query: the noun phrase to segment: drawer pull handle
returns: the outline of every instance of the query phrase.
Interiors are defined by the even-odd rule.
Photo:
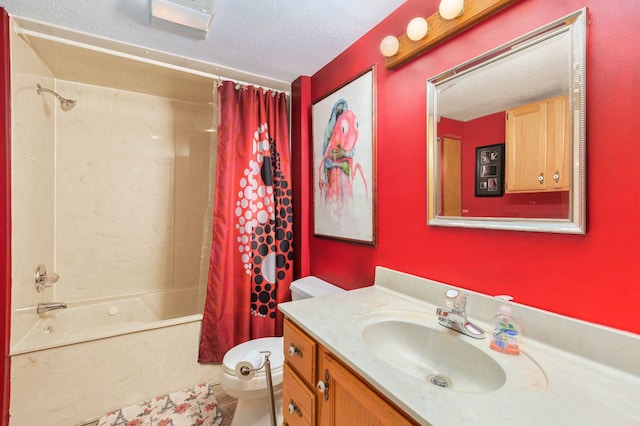
[[[540,173],[539,177],[538,175],[538,180],[541,185],[544,183],[544,173]]]
[[[300,409],[292,399],[290,399],[288,407],[288,410],[290,414],[297,413],[299,417],[302,417],[302,413]]]
[[[291,343],[288,350],[290,356],[297,356],[302,357],[302,352],[292,343]]]
[[[557,183],[558,183],[560,179],[560,175],[558,171],[555,171],[555,173],[553,177],[554,181]]]

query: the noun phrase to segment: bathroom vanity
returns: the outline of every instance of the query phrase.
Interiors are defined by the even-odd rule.
[[[564,317],[514,303],[512,308],[524,331],[520,355],[507,355],[489,349],[489,338],[475,339],[439,325],[436,310],[443,305],[443,296],[452,286],[384,268],[378,266],[374,286],[329,296],[280,304],[279,308],[285,315],[285,364],[283,397],[285,425],[372,424],[473,425],[479,424],[506,425],[564,424],[599,425],[605,424],[640,425],[640,405],[636,402],[640,391],[640,336]],[[486,330],[501,302],[493,297],[459,289],[468,295],[467,314],[473,322]]]
[[[283,379],[284,424],[291,426],[304,425],[348,425],[369,424],[417,425],[418,423],[412,419],[320,344],[289,320],[285,320],[284,337],[285,360]]]

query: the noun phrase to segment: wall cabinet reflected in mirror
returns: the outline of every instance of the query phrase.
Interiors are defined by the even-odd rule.
[[[583,9],[443,73],[427,81],[428,124],[427,129],[428,225],[585,234],[585,52],[586,10]],[[476,156],[477,148],[505,144],[500,167],[482,167]],[[489,181],[503,186],[494,195],[478,193],[478,169],[483,175],[504,170],[504,176]]]
[[[506,193],[533,193],[553,191],[569,191],[569,186],[568,99],[566,95],[556,97],[511,109],[506,112]],[[568,208],[566,212],[554,218],[563,219],[568,217]]]

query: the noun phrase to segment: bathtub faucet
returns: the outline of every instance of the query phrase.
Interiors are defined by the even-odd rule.
[[[54,303],[39,303],[37,306],[37,313],[39,314],[54,310],[67,308],[67,307],[66,303],[58,303],[52,302]]]

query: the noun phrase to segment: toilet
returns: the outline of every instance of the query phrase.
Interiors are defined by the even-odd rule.
[[[282,384],[284,357],[283,337],[267,337],[244,342],[230,349],[224,356],[222,366],[221,383],[227,394],[238,400],[231,426],[271,426],[271,421],[265,369],[258,370],[251,379],[239,378],[236,372],[236,365],[251,351],[271,351],[270,361],[276,411],[277,425],[282,424]],[[292,281],[290,287],[293,301],[343,292],[344,290],[316,277],[310,276]]]

